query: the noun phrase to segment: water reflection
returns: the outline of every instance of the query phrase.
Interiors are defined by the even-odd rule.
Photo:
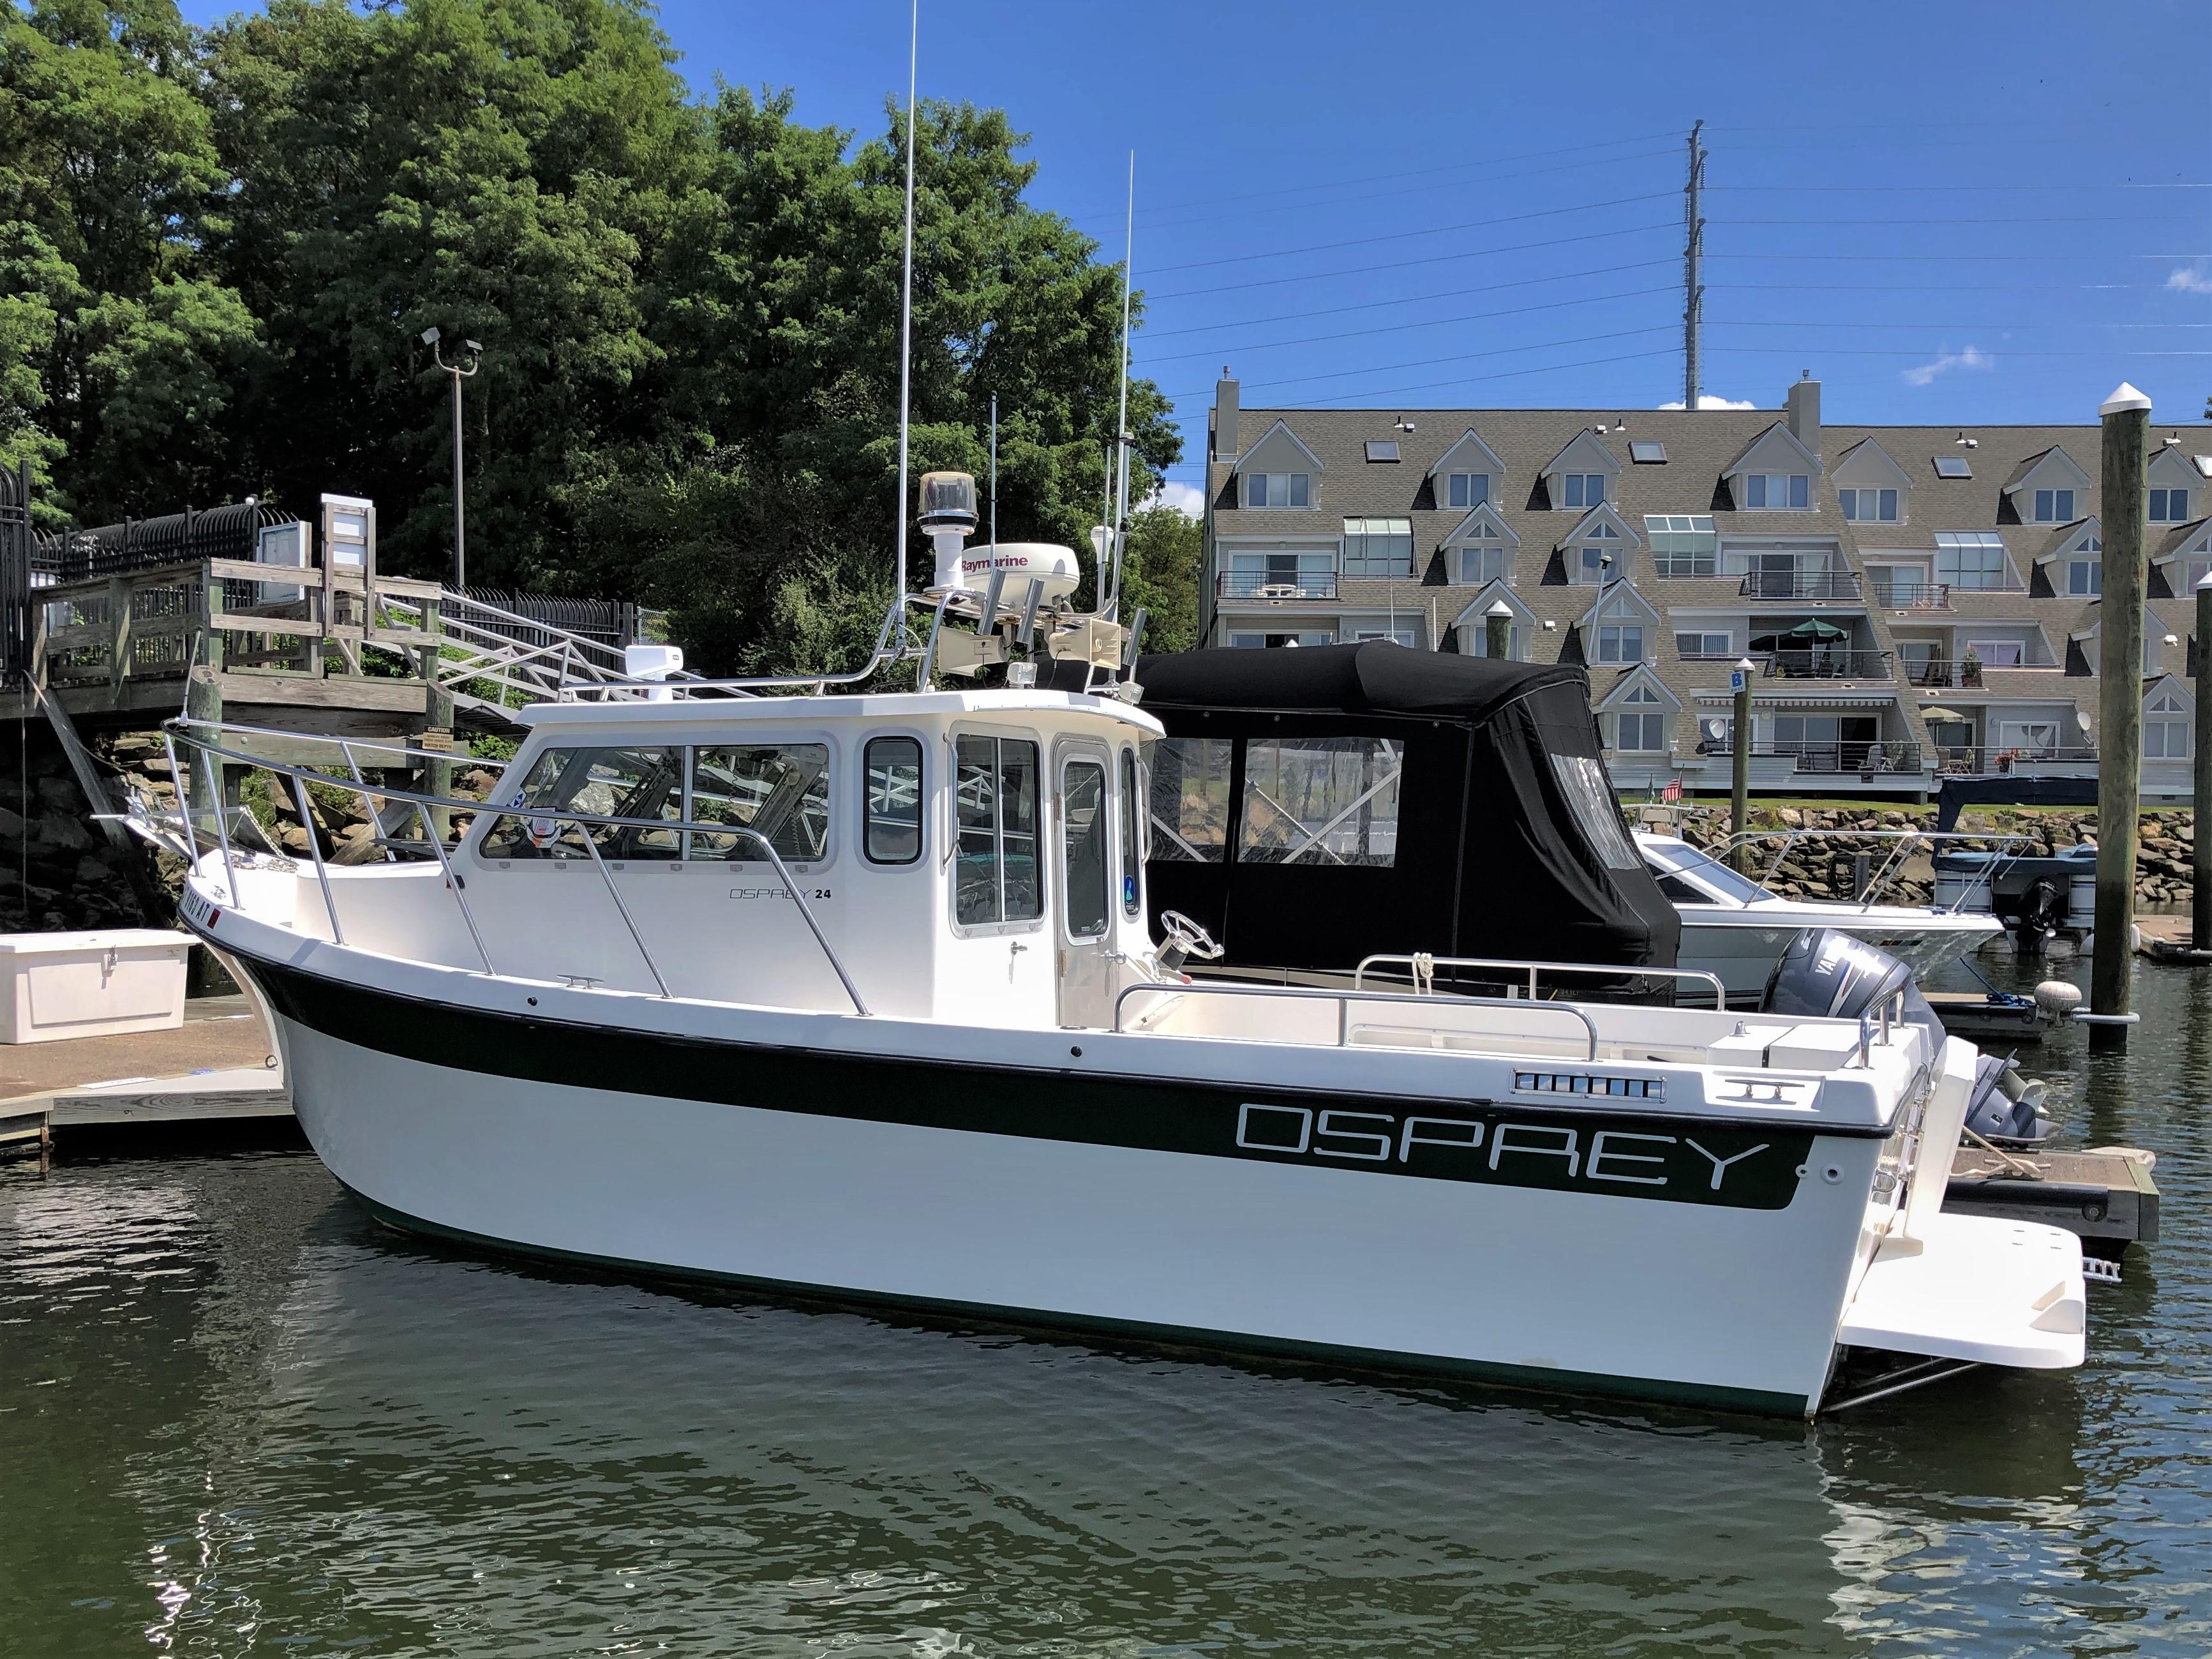
[[[2201,1652],[2206,1649],[2204,1350],[2210,1319],[2197,1206],[2207,1155],[2197,1114],[2212,1057],[2183,1015],[2211,987],[2169,975],[2132,1063],[2087,1062],[2073,1036],[2027,1060],[2059,1082],[2071,1138],[2159,1146],[2166,1239],[2093,1304],[2093,1364],[2079,1375],[1985,1376],[1805,1427],[1370,1382],[908,1324],[604,1280],[447,1254],[377,1230],[306,1158],[63,1167],[48,1182],[0,1176],[0,1404],[15,1455],[0,1465],[0,1605],[22,1650],[232,1653],[267,1644],[393,1654],[673,1651],[743,1655],[1585,1653]]]

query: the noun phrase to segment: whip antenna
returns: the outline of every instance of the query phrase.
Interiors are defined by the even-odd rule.
[[[894,605],[899,618],[899,635],[902,648],[906,641],[905,595],[907,592],[908,459],[911,363],[912,291],[915,173],[915,96],[920,0],[913,0],[910,34],[909,85],[906,118],[907,133],[903,263],[900,343],[900,403],[896,530],[896,564]]]

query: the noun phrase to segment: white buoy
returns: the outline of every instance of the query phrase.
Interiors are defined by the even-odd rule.
[[[2065,1020],[2082,1001],[2082,992],[2069,981],[2049,980],[2039,983],[2034,988],[2033,995],[2039,1014],[2045,1019],[2055,1022]]]

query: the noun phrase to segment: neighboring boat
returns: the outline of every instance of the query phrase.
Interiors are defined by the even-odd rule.
[[[1732,1000],[1758,998],[1789,943],[1806,927],[1840,930],[1899,959],[1918,976],[1979,948],[2003,933],[2003,924],[1984,910],[1800,899],[1778,895],[1680,838],[1639,832],[1634,840],[1659,886],[1682,918],[1677,965],[1719,975]]]

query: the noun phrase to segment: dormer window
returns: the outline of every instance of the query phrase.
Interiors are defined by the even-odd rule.
[[[2142,756],[2144,759],[2185,760],[2189,757],[2191,725],[2188,710],[2179,696],[2167,690],[2145,704],[2142,725]]]
[[[1459,584],[1468,586],[1481,586],[1495,580],[1511,581],[1512,552],[1503,544],[1493,542],[1470,542],[1457,548]]]
[[[1648,685],[1638,684],[1621,698],[1611,717],[1613,726],[1613,749],[1621,751],[1640,753],[1663,752],[1666,747],[1666,711],[1661,698]]]
[[[2062,489],[2039,489],[2033,492],[2033,519],[2035,522],[2063,524],[2073,521],[2075,516],[2075,490]]]
[[[1248,507],[1304,508],[1310,505],[1310,475],[1304,472],[1267,474],[1255,472],[1245,474],[1246,487],[1244,505]]]
[[[1748,473],[1740,478],[1743,491],[1743,507],[1747,509],[1783,510],[1807,510],[1810,503],[1810,475]]]
[[[2067,567],[2067,591],[2070,597],[2096,597],[2101,595],[2101,538],[2088,536],[2071,550]]]
[[[1567,560],[1570,580],[1578,584],[1596,585],[1620,573],[1617,569],[1620,559],[1621,547],[1620,532],[1601,520],[1589,526],[1579,543],[1569,550]]]
[[[1601,665],[1632,664],[1644,661],[1645,629],[1641,623],[1608,623],[1597,627],[1595,661]]]
[[[2154,523],[2184,523],[2189,520],[2191,490],[2186,488],[2152,488],[2148,492],[2148,520]]]
[[[1899,515],[1898,491],[1894,489],[1843,488],[1838,491],[1843,519],[1850,522],[1896,522]]]
[[[1603,504],[1606,500],[1606,475],[1602,473],[1565,473],[1561,475],[1563,500],[1562,506],[1568,508],[1586,509]]]
[[[1489,474],[1481,472],[1452,472],[1447,477],[1447,504],[1453,508],[1469,509],[1491,500],[1491,481]]]

